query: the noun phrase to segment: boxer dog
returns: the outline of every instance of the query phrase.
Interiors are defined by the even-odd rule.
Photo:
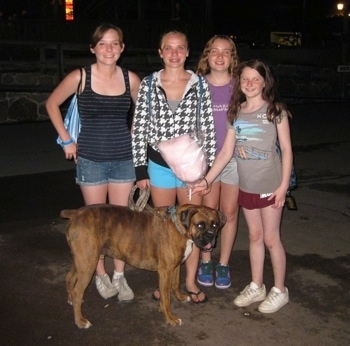
[[[220,211],[204,206],[199,206],[188,204],[177,207],[170,207],[152,208],[147,205],[145,209],[141,211],[132,210],[127,207],[102,204],[96,204],[83,207],[76,210],[62,210],[60,216],[70,219],[67,228],[67,240],[70,247],[73,259],[73,264],[66,277],[66,282],[68,294],[68,302],[73,305],[75,324],[80,328],[89,328],[92,324],[82,316],[81,307],[84,293],[94,274],[101,253],[124,261],[133,267],[158,272],[160,296],[160,310],[164,313],[167,323],[174,326],[182,324],[182,320],[171,312],[170,305],[171,290],[179,301],[190,301],[190,297],[180,291],[180,265],[192,251],[192,241],[201,249],[209,251],[215,246],[218,233],[226,221],[225,217]]]

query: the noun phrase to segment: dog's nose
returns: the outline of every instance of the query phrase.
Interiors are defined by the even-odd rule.
[[[208,244],[212,242],[215,237],[215,235],[211,230],[207,230],[204,234],[203,239],[203,243]]]

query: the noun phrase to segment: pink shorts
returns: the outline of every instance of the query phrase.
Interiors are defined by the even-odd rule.
[[[255,209],[259,209],[267,207],[274,204],[275,202],[275,197],[270,200],[268,200],[269,196],[265,197],[261,197],[260,194],[254,194],[245,192],[241,190],[239,190],[238,203],[242,207],[250,210]]]

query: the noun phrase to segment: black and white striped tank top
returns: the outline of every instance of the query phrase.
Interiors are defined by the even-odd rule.
[[[132,154],[131,137],[127,120],[131,105],[131,99],[129,79],[127,70],[122,69],[126,88],[125,94],[115,96],[110,96],[100,95],[94,92],[91,88],[91,66],[85,67],[86,75],[86,79],[84,91],[79,97],[78,101],[79,113],[81,120],[81,130],[78,139],[78,156],[97,162],[101,162],[132,159]]]

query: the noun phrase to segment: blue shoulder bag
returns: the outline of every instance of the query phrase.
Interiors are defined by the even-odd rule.
[[[73,96],[64,119],[64,125],[70,135],[71,139],[76,143],[77,143],[78,136],[80,132],[81,126],[81,125],[78,108],[78,98],[81,91],[82,77],[82,68],[80,68],[81,77],[78,85],[76,93]],[[63,142],[60,136],[59,135],[56,141],[56,142],[63,147],[64,147]]]

